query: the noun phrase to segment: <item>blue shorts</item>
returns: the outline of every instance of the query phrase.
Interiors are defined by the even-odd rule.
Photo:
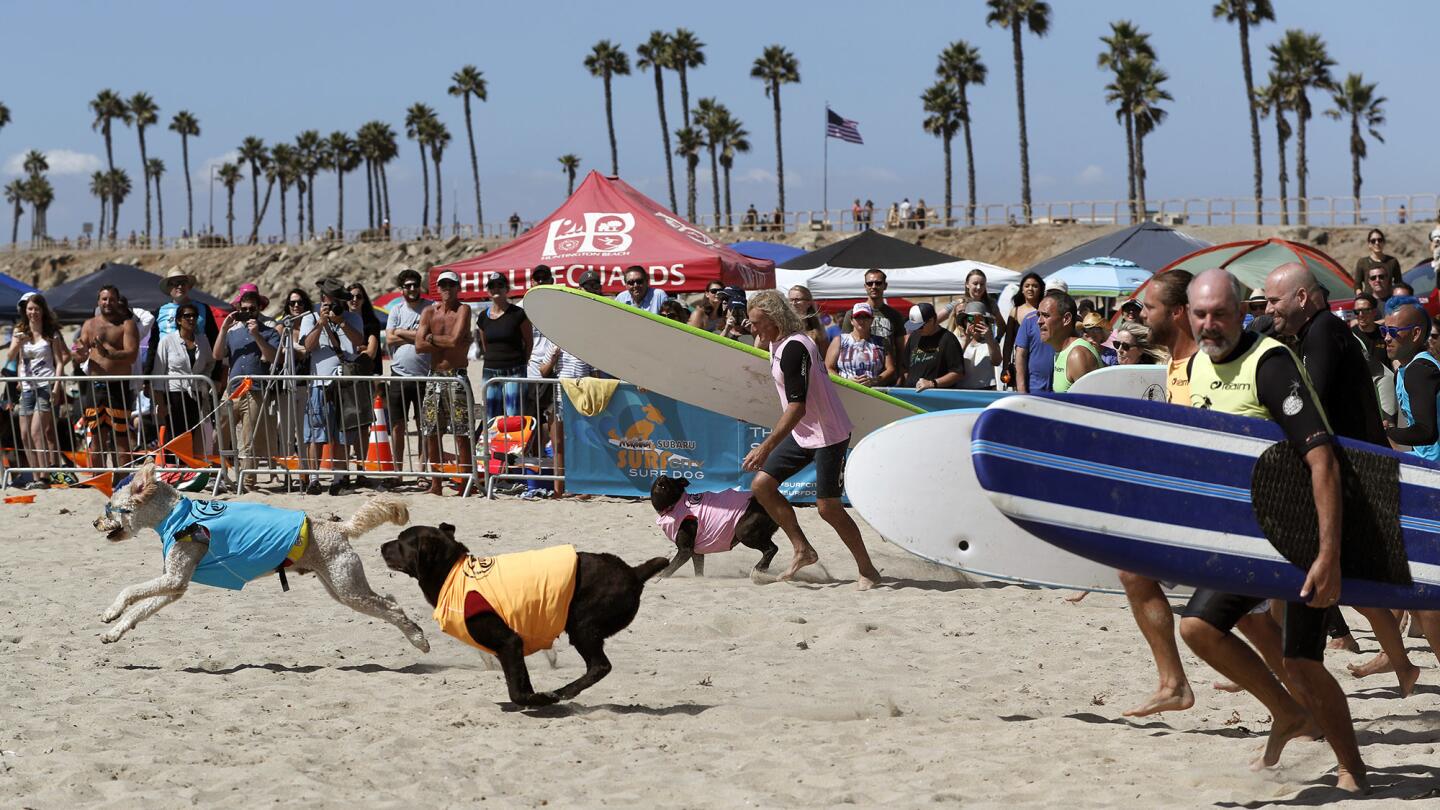
[[[348,444],[355,442],[354,431],[341,431],[339,423],[338,414],[334,406],[326,396],[326,386],[312,383],[310,387],[305,410],[304,439],[306,443],[321,444],[333,441]]]
[[[521,383],[513,382],[484,387],[486,417],[487,421],[498,416],[517,416],[523,414],[523,387]],[[527,372],[524,366],[512,368],[495,368],[484,367],[482,371],[482,382],[497,377],[525,377]]]
[[[47,386],[32,385],[32,387],[22,392],[20,400],[16,410],[17,415],[22,416],[32,415],[38,411],[42,413],[49,413],[53,412],[51,389]]]

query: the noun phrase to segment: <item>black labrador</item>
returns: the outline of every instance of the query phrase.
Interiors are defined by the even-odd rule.
[[[736,543],[761,551],[761,557],[754,567],[756,571],[766,571],[779,550],[772,539],[779,527],[760,503],[752,495],[743,514],[735,525],[732,547]],[[668,578],[688,561],[692,561],[695,576],[704,576],[704,554],[695,554],[695,546],[698,528],[695,519],[685,519],[676,531],[675,541],[677,549],[676,554],[661,573],[661,578]],[[663,476],[653,482],[649,497],[656,514],[663,515],[687,495],[689,480],[684,478]]]
[[[627,627],[636,615],[645,582],[669,564],[665,557],[654,558],[637,566],[630,566],[614,554],[578,552],[575,586],[564,628],[571,644],[587,664],[584,675],[552,692],[536,692],[531,685],[522,640],[492,609],[466,617],[465,627],[473,641],[495,652],[504,673],[511,703],[527,707],[544,706],[571,699],[609,674],[612,668],[603,648],[605,640]],[[447,578],[457,561],[470,554],[466,546],[454,539],[455,526],[443,522],[439,527],[417,526],[405,529],[398,538],[382,545],[380,554],[389,568],[416,578],[429,605],[435,606]]]

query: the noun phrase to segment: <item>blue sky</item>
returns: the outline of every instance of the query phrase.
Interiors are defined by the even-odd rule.
[[[581,61],[597,39],[615,39],[631,53],[652,29],[692,28],[706,44],[708,63],[690,73],[691,99],[714,95],[745,122],[754,148],[736,161],[734,207],[774,205],[774,131],[770,102],[748,68],[767,44],[782,43],[798,56],[802,82],[783,89],[787,197],[791,209],[820,208],[824,104],[859,122],[866,145],[830,144],[830,207],[869,197],[880,207],[903,197],[944,200],[941,142],[922,131],[919,95],[932,81],[936,56],[950,40],[965,39],[979,47],[991,78],[971,93],[980,201],[1019,201],[1013,75],[1008,32],[985,27],[982,0],[911,0],[891,6],[862,2],[593,3],[329,2],[24,2],[0,1],[0,96],[15,120],[0,132],[0,180],[12,175],[17,156],[34,147],[51,154],[58,197],[49,214],[52,234],[72,234],[97,216],[87,177],[104,160],[101,137],[91,130],[87,103],[101,88],[152,93],[161,107],[162,125],[147,134],[152,156],[164,158],[167,234],[183,227],[184,189],[178,137],[163,128],[177,109],[198,115],[203,133],[191,146],[198,226],[208,220],[208,161],[221,159],[251,133],[273,143],[313,127],[325,133],[381,117],[403,133],[403,110],[418,100],[435,106],[455,137],[444,161],[446,221],[457,202],[462,223],[474,219],[461,102],[445,94],[451,72],[470,62],[489,80],[489,101],[476,107],[476,133],[487,220],[543,217],[561,201],[566,187],[557,157],[571,151],[583,157],[582,172],[609,164],[601,82],[587,74]],[[1128,18],[1150,33],[1174,97],[1168,121],[1147,142],[1150,198],[1247,195],[1252,185],[1237,31],[1210,17],[1210,2],[1056,1],[1050,36],[1024,38],[1032,179],[1035,201],[1124,197],[1124,136],[1102,94],[1108,76],[1094,62],[1110,20]],[[1264,47],[1290,26],[1320,33],[1337,63],[1336,76],[1359,70],[1389,98],[1384,144],[1373,144],[1364,168],[1366,191],[1402,194],[1433,190],[1435,151],[1427,141],[1436,90],[1421,45],[1440,25],[1440,3],[1385,2],[1384,13],[1339,0],[1276,0],[1278,21],[1252,33],[1258,79],[1269,61]],[[657,199],[666,197],[652,78],[637,71],[614,82],[621,175]],[[1316,115],[1310,133],[1311,194],[1349,195],[1347,126]],[[389,176],[396,225],[414,225],[420,218],[420,181],[415,148],[406,140]],[[138,149],[133,129],[116,132],[116,159],[138,180]],[[364,221],[363,174],[347,176],[347,225]],[[334,177],[322,174],[315,199],[321,225],[334,219]],[[1267,194],[1276,194],[1273,127],[1262,121]],[[136,192],[121,211],[121,232],[142,226],[143,196]],[[678,81],[666,73],[671,131],[679,127]],[[963,154],[956,139],[955,196],[964,199]],[[237,194],[237,212],[249,212],[248,180]],[[223,230],[223,190],[216,185],[216,227]],[[710,211],[708,176],[701,184],[699,210]],[[676,159],[677,190],[684,213],[683,163]],[[266,232],[279,231],[273,201]]]

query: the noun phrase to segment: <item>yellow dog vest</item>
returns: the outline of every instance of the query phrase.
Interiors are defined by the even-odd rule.
[[[578,557],[572,544],[537,550],[487,557],[464,556],[452,568],[437,598],[434,618],[446,634],[484,651],[495,652],[473,640],[466,627],[466,596],[476,592],[506,624],[523,639],[524,656],[549,648],[564,630],[575,586]]]

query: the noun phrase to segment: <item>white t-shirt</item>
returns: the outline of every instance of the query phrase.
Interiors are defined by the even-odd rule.
[[[965,373],[958,387],[962,389],[973,390],[986,390],[995,388],[995,370],[990,358],[990,349],[984,342],[974,341],[962,351],[965,361]]]

